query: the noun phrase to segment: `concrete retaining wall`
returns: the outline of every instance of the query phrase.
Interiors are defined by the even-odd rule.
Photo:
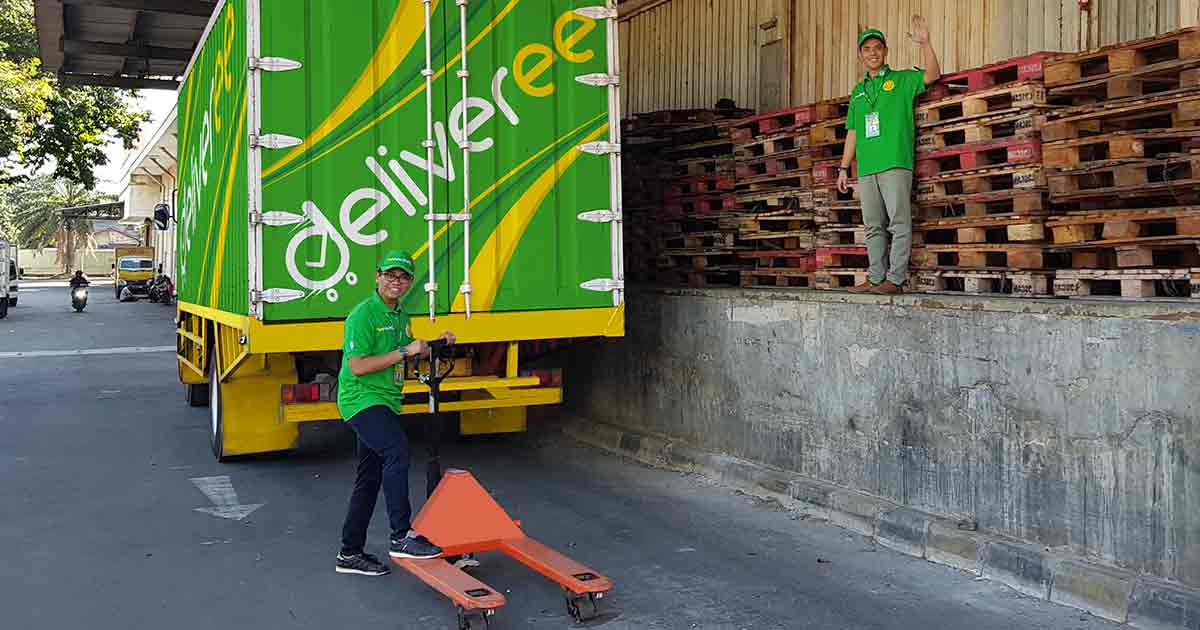
[[[881,297],[805,291],[635,290],[628,295],[626,338],[588,346],[572,355],[566,394],[570,410],[583,417],[682,443],[701,452],[725,454],[883,500],[875,509],[910,508],[1074,558],[1084,557],[1132,572],[1200,588],[1200,305],[1038,301],[922,296]],[[923,525],[908,513],[894,510],[872,515],[884,532],[912,532]],[[944,555],[971,553],[971,542],[952,530],[930,526],[923,542],[946,540]],[[1007,559],[996,564],[1032,576],[1027,558],[1002,550],[975,556]],[[1042,595],[1049,569],[1027,585]]]

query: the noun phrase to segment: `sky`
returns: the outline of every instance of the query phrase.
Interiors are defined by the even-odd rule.
[[[135,106],[151,112],[151,120],[142,127],[142,134],[147,135],[154,132],[160,123],[173,107],[176,101],[176,92],[163,90],[139,90],[139,97]],[[96,189],[101,191],[116,194],[120,193],[120,179],[126,155],[124,148],[119,141],[115,141],[106,146],[105,153],[108,158],[108,164],[96,169],[97,183]]]

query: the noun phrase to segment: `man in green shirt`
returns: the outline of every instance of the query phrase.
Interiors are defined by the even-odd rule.
[[[870,265],[868,281],[852,288],[852,292],[890,294],[900,293],[907,278],[911,247],[911,201],[915,131],[913,100],[941,77],[937,56],[929,42],[929,31],[926,19],[913,15],[909,38],[921,47],[925,69],[893,70],[886,65],[887,47],[883,32],[876,29],[865,29],[858,38],[859,58],[868,71],[852,92],[846,125],[847,135],[837,183],[838,189],[844,193],[848,190],[848,173],[851,162],[857,157],[858,190],[863,212]],[[888,249],[885,227],[891,235],[890,266],[885,259]]]
[[[381,486],[385,495],[391,530],[389,555],[398,558],[437,558],[442,550],[411,529],[411,506],[408,497],[410,452],[406,433],[401,421],[403,374],[396,374],[408,357],[429,356],[429,343],[412,337],[409,318],[400,305],[400,299],[412,286],[415,265],[407,252],[389,251],[377,268],[377,291],[354,308],[345,320],[343,358],[338,378],[338,409],[357,435],[358,464],[356,480],[343,528],[341,547],[335,566],[336,572],[383,576],[389,572],[388,566],[364,551],[367,531]],[[447,331],[440,337],[453,344],[456,336]]]

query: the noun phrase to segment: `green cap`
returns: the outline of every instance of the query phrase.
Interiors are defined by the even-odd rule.
[[[861,32],[858,38],[858,46],[860,49],[866,40],[873,37],[877,38],[886,45],[886,40],[882,31],[874,28],[870,28]]]
[[[386,271],[396,269],[401,269],[410,275],[415,275],[414,271],[415,267],[414,263],[411,257],[408,253],[398,250],[391,250],[386,253],[379,264],[379,271]]]

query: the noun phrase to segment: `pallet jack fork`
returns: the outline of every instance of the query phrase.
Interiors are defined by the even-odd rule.
[[[490,617],[508,601],[501,593],[447,561],[446,557],[466,556],[491,551],[500,551],[561,586],[563,590],[568,613],[579,623],[594,618],[598,613],[599,600],[614,587],[612,581],[590,568],[567,557],[529,537],[468,471],[453,469],[441,471],[435,430],[430,433],[431,455],[428,477],[429,496],[413,522],[412,528],[443,549],[444,557],[425,560],[392,558],[396,564],[451,600],[456,607],[459,630],[474,630],[488,627]],[[430,419],[437,413],[437,385],[451,370],[440,371],[440,363],[448,356],[445,344],[433,342],[428,372],[419,376],[430,385]]]

